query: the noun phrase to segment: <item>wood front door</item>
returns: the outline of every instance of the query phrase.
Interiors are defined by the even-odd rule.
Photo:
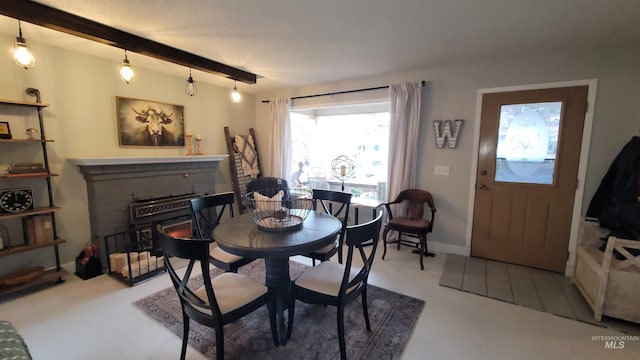
[[[472,237],[471,255],[501,261],[560,272],[565,271],[582,137],[587,102],[588,86],[569,87],[484,94],[482,102],[481,123]]]

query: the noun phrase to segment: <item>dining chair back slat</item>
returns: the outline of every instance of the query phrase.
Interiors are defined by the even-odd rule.
[[[338,255],[338,262],[342,264],[342,251],[345,235],[345,230],[347,226],[350,206],[352,194],[343,192],[319,189],[313,189],[313,210],[323,212],[338,218],[342,224],[341,229],[337,235],[337,242],[334,243],[334,246],[328,246],[311,253],[303,255],[312,259],[314,267],[317,259],[320,262],[328,260],[337,253]]]

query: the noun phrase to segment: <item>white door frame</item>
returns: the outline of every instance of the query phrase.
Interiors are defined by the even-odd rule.
[[[541,89],[576,86],[588,86],[588,108],[585,115],[578,171],[578,185],[575,193],[568,250],[569,256],[565,268],[565,275],[572,276],[574,272],[575,266],[578,236],[584,192],[584,188],[592,129],[597,83],[597,79],[580,80],[527,85],[493,88],[479,89],[477,94],[475,123],[474,130],[474,138],[473,157],[469,187],[470,187],[469,195],[468,220],[466,235],[466,246],[470,253],[476,188],[479,144],[483,94],[491,93]]]

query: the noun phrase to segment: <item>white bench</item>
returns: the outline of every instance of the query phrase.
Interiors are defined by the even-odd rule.
[[[612,236],[608,238],[606,249],[603,253],[598,248],[602,243],[600,238],[606,236],[607,231],[598,227],[598,223],[590,222],[584,222],[582,228],[582,242],[578,248],[576,269],[573,281],[584,297],[594,312],[595,320],[600,321],[603,315],[634,322],[640,324],[640,256],[634,256],[626,249],[640,249],[640,241],[620,239]],[[617,260],[613,253],[614,249],[625,256],[627,260]]]

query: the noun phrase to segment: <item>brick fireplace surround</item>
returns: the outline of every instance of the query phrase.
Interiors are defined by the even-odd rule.
[[[102,262],[106,265],[106,255],[104,251],[104,236],[129,229],[130,224],[129,213],[129,204],[135,201],[148,200],[191,193],[210,194],[215,192],[215,180],[218,163],[229,155],[206,155],[201,156],[140,157],[112,158],[81,158],[71,159],[72,163],[78,166],[86,181],[92,242],[100,245]]]

